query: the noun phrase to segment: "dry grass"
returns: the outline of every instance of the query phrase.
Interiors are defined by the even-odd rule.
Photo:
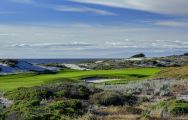
[[[71,120],[96,120],[96,117],[93,115],[89,113],[87,114],[86,114],[78,118],[74,119]]]
[[[183,85],[179,84],[180,85],[174,85],[171,87],[171,91],[174,92],[179,93],[184,92],[188,90],[187,85]]]
[[[106,115],[108,116],[98,117],[97,116],[97,120],[138,120],[139,118],[139,116],[137,115]]]
[[[122,106],[111,106],[98,110],[100,112],[111,114],[128,114],[127,108]]]
[[[138,114],[136,114],[136,112],[140,113],[140,110],[137,111],[137,109],[133,107],[119,106],[110,106],[102,109],[100,109],[96,112],[104,113],[106,115],[99,115],[97,116],[97,120],[136,120],[141,116]]]
[[[162,70],[159,74],[160,77],[167,78],[172,78],[180,80],[181,79],[188,79],[188,66],[184,66],[182,67],[173,67]]]

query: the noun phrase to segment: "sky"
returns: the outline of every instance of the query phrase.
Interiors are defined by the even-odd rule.
[[[128,57],[134,54],[143,52],[148,56],[162,56],[176,54],[180,54],[188,52],[188,0],[0,0],[0,57],[3,58],[121,58]]]

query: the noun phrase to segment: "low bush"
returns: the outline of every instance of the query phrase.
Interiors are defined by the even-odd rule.
[[[46,88],[44,87],[35,87],[31,88],[19,88],[15,90],[7,92],[6,94],[5,92],[5,95],[8,99],[13,100],[17,100],[15,101],[21,100],[25,100],[29,101],[35,99],[33,100],[38,100],[47,99],[53,96],[53,93]]]
[[[53,83],[46,85],[36,87],[26,88],[20,88],[10,91],[6,92],[4,97],[8,98],[9,100],[13,100],[14,102],[12,106],[1,111],[1,107],[0,110],[0,120],[11,119],[17,120],[66,120],[69,118],[76,118],[83,115],[87,113],[89,104],[86,100],[88,100],[90,95],[94,94],[94,93],[100,91],[97,89],[90,89],[86,86],[67,83],[57,82],[59,83]]]
[[[80,85],[77,86],[69,85],[64,89],[64,92],[61,92],[61,95],[63,95],[67,98],[78,99],[87,99],[85,100],[89,99],[89,95],[91,94],[90,89],[87,88],[87,87]]]
[[[3,118],[2,114],[4,107],[0,102],[0,120],[4,119]]]
[[[99,92],[101,93],[97,93],[91,96],[90,97],[90,102],[92,103],[106,106],[111,105],[123,105],[124,103],[124,96],[123,98],[122,94],[115,92]]]
[[[56,102],[50,104],[47,106],[51,111],[55,111],[59,113],[60,114],[66,115],[68,116],[77,115],[81,115],[85,112],[85,108],[81,101],[79,100],[64,100]]]
[[[172,103],[170,112],[174,115],[187,115],[188,113],[188,102],[186,101],[176,101]]]
[[[80,116],[86,113],[87,111],[87,107],[83,104],[81,100],[71,99],[65,99],[67,100],[63,100],[50,102],[46,105],[40,105],[39,101],[34,100],[30,101],[19,101],[15,103],[11,107],[6,109],[6,112],[4,112],[2,117],[4,116],[6,119],[10,119],[14,118],[14,120],[59,120],[64,116],[68,116],[73,117]]]
[[[10,91],[6,93],[5,92],[5,97],[11,100],[17,101],[22,100],[28,101],[35,100],[51,99],[56,98],[64,98],[77,99],[81,99],[88,100],[90,95],[91,94],[95,94],[93,93],[100,91],[96,89],[90,89],[85,86],[81,85],[66,84],[60,83],[56,83],[46,86],[35,87],[29,88],[20,88]]]

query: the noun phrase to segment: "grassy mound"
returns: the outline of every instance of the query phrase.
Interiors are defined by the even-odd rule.
[[[178,80],[183,79],[188,79],[188,71],[187,73],[188,69],[188,66],[185,66],[181,67],[175,67],[167,68],[163,70],[159,73],[159,76],[165,78],[169,78],[180,79]]]

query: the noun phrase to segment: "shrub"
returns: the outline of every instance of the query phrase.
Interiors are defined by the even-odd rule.
[[[59,98],[65,97],[65,93],[66,95],[65,91],[57,91],[56,93],[55,91],[55,95],[58,99]]]
[[[91,96],[90,98],[90,102],[95,104],[106,105],[104,106],[113,105],[123,105],[124,103],[123,97],[122,94],[114,92],[99,92],[101,93],[97,93]]]
[[[170,112],[174,115],[187,115],[188,113],[188,102],[184,101],[175,101],[172,105],[171,111]]]
[[[7,92],[5,95],[8,99],[13,100],[25,100],[29,101],[34,99],[37,100],[47,99],[51,97],[52,96],[53,96],[52,92],[47,90],[46,88],[42,87],[35,87],[33,88],[19,88],[15,90]]]
[[[85,112],[84,109],[85,109],[81,101],[79,100],[63,100],[61,101],[55,102],[48,105],[48,108],[52,111],[57,111],[61,114],[70,116],[75,115],[81,115]]]
[[[55,84],[48,86],[35,87],[29,88],[20,88],[10,91],[6,93],[5,92],[5,97],[6,97],[11,100],[25,100],[29,101],[35,99],[33,100],[38,100],[47,99],[55,97],[57,98],[61,98],[66,97],[64,98],[79,99],[83,99],[88,100],[90,94],[93,94],[93,91],[92,91],[88,88],[86,86],[80,85],[62,84]]]
[[[56,93],[57,96],[55,97],[61,96],[62,97],[63,96],[67,98],[78,99],[83,99],[88,100],[89,98],[90,93],[91,95],[90,89],[89,89],[86,87],[82,85],[66,85],[64,89],[62,89],[64,90],[60,92],[60,91]]]
[[[85,107],[80,100],[63,100],[59,101],[55,101],[51,103],[50,103],[46,106],[39,106],[41,105],[33,106],[35,105],[39,102],[35,101],[29,102],[23,102],[15,103],[11,108],[7,109],[6,113],[4,113],[5,118],[7,119],[11,118],[9,119],[20,120],[20,119],[27,120],[60,120],[61,118],[61,116],[71,116],[71,117],[75,116],[79,116],[84,114],[85,112],[86,114],[86,109]]]
[[[86,86],[67,83],[57,82],[59,83],[53,83],[46,85],[36,87],[26,88],[20,88],[10,91],[6,92],[4,97],[14,101],[13,105],[11,107],[7,108],[1,113],[1,109],[0,112],[0,120],[6,118],[4,119],[25,120],[58,120],[63,119],[67,120],[69,117],[72,118],[76,118],[79,116],[81,116],[86,113],[89,105],[87,100],[89,99],[89,96],[100,90],[98,89],[90,89]]]

